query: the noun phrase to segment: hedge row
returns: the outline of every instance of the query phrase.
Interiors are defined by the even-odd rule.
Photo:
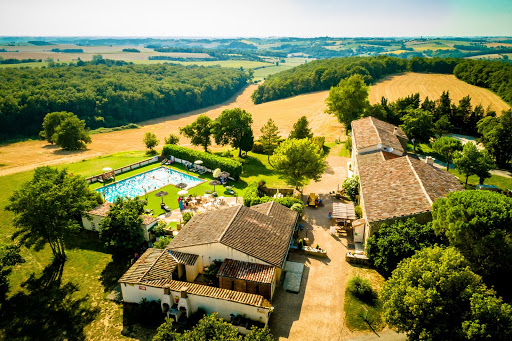
[[[216,155],[179,146],[166,144],[163,148],[162,155],[166,156],[170,156],[191,162],[198,160],[203,160],[203,166],[213,170],[218,168],[231,174],[229,175],[236,180],[238,180],[242,172],[242,164],[239,162],[228,158],[222,157]]]
[[[247,187],[245,192],[244,201],[244,205],[248,207],[264,203],[271,201],[274,201],[287,207],[290,208],[293,204],[298,203],[304,207],[304,203],[299,199],[291,197],[276,198],[265,196],[259,197],[258,182],[254,182]]]

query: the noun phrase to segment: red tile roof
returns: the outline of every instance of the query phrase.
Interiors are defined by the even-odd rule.
[[[258,307],[271,308],[270,302],[260,295],[246,293],[224,289],[193,283],[179,281],[171,279],[172,271],[173,273],[177,264],[174,258],[167,250],[150,248],[139,258],[119,280],[120,283],[135,284],[161,288],[167,286],[174,291],[181,291],[185,286],[189,294],[236,302]]]
[[[413,215],[432,210],[432,202],[450,192],[463,190],[457,178],[451,174],[409,156],[405,156],[367,165],[359,165],[360,185],[368,222],[372,222]]]
[[[275,267],[270,266],[262,264],[252,263],[229,259],[225,259],[217,275],[217,276],[222,277],[226,277],[244,280],[249,281],[271,284],[273,280],[275,275]]]
[[[297,213],[279,204],[275,203],[265,210],[276,217],[270,216],[260,212],[256,209],[240,206],[216,210],[195,215],[169,244],[168,248],[172,250],[203,244],[220,243],[270,264],[279,267],[283,266],[289,247],[290,239],[293,234]]]
[[[149,225],[158,220],[158,218],[153,216],[150,216],[145,215],[141,216],[143,220],[142,224],[145,225]]]
[[[352,122],[352,131],[354,143],[357,149],[361,150],[365,148],[381,145],[383,147],[389,147],[401,154],[405,154],[404,142],[409,140],[402,129],[386,122],[377,119],[372,117],[366,117]],[[396,133],[395,132],[395,127],[397,128]]]
[[[93,215],[106,217],[110,209],[113,205],[112,203],[108,202],[104,202],[104,203],[96,207],[87,213]]]

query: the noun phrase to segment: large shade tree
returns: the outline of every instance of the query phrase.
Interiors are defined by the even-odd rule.
[[[453,156],[457,151],[461,151],[463,147],[461,142],[457,139],[452,137],[440,137],[433,143],[432,147],[436,152],[444,157],[446,161],[447,165],[447,172],[449,169],[450,163]]]
[[[508,163],[512,160],[512,110],[508,110],[503,112],[501,116],[497,117],[487,117],[479,121],[477,125],[478,133],[482,135],[481,140],[485,147],[491,154],[494,158],[497,164],[501,167],[506,167]]]
[[[322,152],[317,145],[313,144],[310,139],[286,139],[275,151],[270,160],[275,169],[279,171],[287,183],[294,186],[299,190],[311,179],[317,181],[319,180],[326,168],[325,159]]]
[[[417,145],[420,143],[427,143],[433,135],[433,115],[429,112],[419,108],[417,109],[407,109],[405,115],[401,118],[404,123],[400,126],[409,139],[413,140],[413,149],[416,150]]]
[[[62,148],[66,150],[77,150],[86,148],[86,144],[90,144],[92,141],[88,131],[85,128],[86,125],[84,120],[80,120],[76,115],[72,115],[64,117],[60,124],[55,128],[55,132],[52,138],[57,145]]]
[[[482,282],[481,277],[471,271],[466,260],[455,248],[445,248],[435,247],[425,249],[402,261],[392,273],[392,277],[387,280],[381,292],[381,296],[383,303],[383,314],[389,326],[401,332],[405,332],[411,340],[468,340],[483,339],[508,340],[512,334],[512,318],[510,305],[504,303],[493,294]]]
[[[482,276],[487,283],[495,285],[499,293],[505,295],[510,295],[507,289],[508,279],[512,278],[512,199],[504,195],[488,191],[464,191],[450,193],[445,198],[437,199],[433,205],[433,226],[436,232],[447,237],[450,244],[458,249],[471,264],[474,271]]]
[[[75,114],[63,111],[61,112],[55,112],[49,113],[44,117],[42,126],[43,130],[39,133],[40,137],[46,139],[49,143],[54,144],[54,139],[55,130],[66,117],[71,117]]]
[[[144,203],[136,198],[134,199],[118,197],[114,202],[107,215],[101,223],[100,230],[100,238],[104,241],[107,248],[112,253],[114,261],[125,261],[131,258],[136,253],[140,251],[145,241],[144,237],[144,233],[141,226],[142,222],[141,214],[144,212]]]
[[[225,109],[218,118],[216,118],[213,125],[213,133],[216,143],[220,145],[230,145],[234,148],[239,149],[239,156],[241,156],[242,151],[242,147],[246,146],[248,140],[248,136],[252,134],[252,130],[251,125],[253,121],[251,114],[239,108]]]
[[[386,277],[390,276],[392,272],[401,261],[413,255],[417,251],[436,244],[441,245],[446,244],[446,238],[443,236],[437,236],[431,224],[420,224],[414,218],[410,218],[405,221],[397,221],[390,224],[383,224],[376,233],[371,236],[367,242],[366,254],[377,270]]]
[[[454,163],[458,171],[466,176],[465,185],[467,187],[468,180],[471,175],[477,175],[481,184],[483,183],[485,179],[491,176],[490,172],[495,166],[490,156],[487,151],[480,151],[473,142],[469,142],[464,145],[462,153],[456,153],[454,156]]]
[[[361,117],[369,105],[368,99],[369,91],[368,87],[365,84],[363,77],[359,74],[355,74],[346,79],[342,79],[338,85],[331,88],[329,92],[329,96],[326,100],[327,106],[327,112],[335,115],[340,123],[344,124],[346,131],[350,130],[351,122]]]
[[[45,244],[49,245],[55,257],[62,260],[65,258],[65,245],[64,240],[65,236],[77,231],[80,227],[81,214],[91,209],[101,201],[98,194],[90,190],[86,181],[80,176],[72,176],[65,170],[59,170],[48,167],[41,167],[36,169],[32,180],[25,183],[9,197],[9,202],[6,209],[14,213],[14,218],[13,222],[16,229],[13,237],[18,239],[22,245],[41,247]]]
[[[213,121],[207,115],[201,114],[195,121],[188,125],[180,128],[180,134],[190,139],[192,144],[196,146],[202,146],[205,152],[207,152],[208,148],[211,144],[211,138],[213,133],[212,128]]]

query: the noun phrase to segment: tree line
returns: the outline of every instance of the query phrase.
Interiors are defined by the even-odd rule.
[[[314,91],[327,90],[334,86],[338,85],[341,80],[356,74],[360,74],[366,84],[370,84],[385,76],[407,71],[420,72],[451,73],[459,61],[455,59],[423,58],[413,58],[409,60],[384,56],[376,57],[359,57],[324,59],[310,62],[268,77],[264,84],[260,85],[252,95],[253,102],[257,104]]]
[[[63,111],[73,112],[91,128],[118,126],[168,115],[176,114],[215,104],[227,99],[247,84],[250,76],[241,70],[217,67],[170,65],[137,65],[109,66],[100,62],[105,60],[100,57],[91,63],[79,61],[84,66],[62,66],[46,68],[18,69],[0,69],[0,139],[22,136],[32,136],[38,133],[46,113]]]

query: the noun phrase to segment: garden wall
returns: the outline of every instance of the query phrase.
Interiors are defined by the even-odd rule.
[[[121,174],[128,171],[139,168],[146,165],[154,163],[158,161],[158,156],[156,156],[151,158],[119,168],[115,169],[114,172],[116,175]],[[85,179],[89,184],[94,183],[98,181],[98,179],[102,179],[103,173],[101,174],[95,175]]]

